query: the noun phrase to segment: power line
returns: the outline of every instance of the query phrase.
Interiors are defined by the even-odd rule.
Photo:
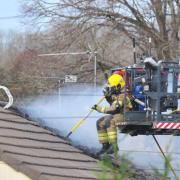
[[[60,117],[56,116],[52,117],[40,116],[38,116],[33,118],[35,118],[39,119],[37,118],[42,119],[74,119],[79,118],[80,119],[84,117],[85,116],[58,116]],[[90,116],[87,118],[93,118],[91,119],[96,118],[100,118],[103,116]],[[17,118],[12,118],[15,119]]]
[[[100,97],[104,95],[100,94],[85,94],[81,93],[83,94],[68,93],[59,93],[61,94],[55,93],[51,93],[53,94],[43,94],[42,97],[44,95],[57,96],[57,95],[62,96],[85,96],[89,97],[93,96]]]
[[[51,79],[58,80],[64,80],[64,78],[56,77],[29,77],[25,80],[20,80],[20,79],[13,81],[15,80],[8,80],[5,82],[9,83],[24,82],[32,82],[32,79],[35,81],[40,79],[45,81],[46,80],[53,80]],[[91,81],[86,81],[82,82],[84,81],[80,81],[76,83],[79,84],[84,84],[82,83],[87,84],[88,83],[89,85],[89,83],[93,84],[93,82]]]
[[[70,97],[101,97],[104,95],[102,94],[75,94],[67,93],[69,94],[65,93],[66,94],[62,93],[64,94],[59,93],[61,94],[55,93],[42,93],[44,94],[33,93],[42,97],[47,96],[52,96],[50,97],[54,96],[65,97],[67,96],[68,97],[72,96]],[[28,95],[27,97],[22,98],[24,99],[29,99]],[[37,98],[36,96],[35,98]],[[10,89],[11,91],[11,88]]]
[[[23,18],[23,16],[21,15],[15,15],[13,16],[0,16],[0,20],[5,20],[12,19],[16,19]]]
[[[80,55],[89,54],[92,52],[86,51],[84,52],[71,52],[57,53],[53,53],[45,54],[41,54],[37,55],[40,57],[49,56],[59,56],[63,55],[61,56],[66,55]]]

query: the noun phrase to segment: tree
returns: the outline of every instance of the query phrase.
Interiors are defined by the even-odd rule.
[[[180,4],[179,0],[108,0],[61,0],[57,1],[43,0],[30,0],[28,1],[24,0],[23,11],[26,17],[28,17],[35,22],[42,25],[42,23],[59,27],[62,22],[70,21],[73,24],[78,25],[82,29],[87,29],[97,26],[103,26],[111,27],[115,29],[119,32],[123,32],[130,38],[135,37],[138,42],[138,46],[145,52],[149,51],[147,46],[149,36],[152,40],[152,44],[154,55],[158,58],[166,60],[176,58],[180,55],[178,51],[179,51],[180,33],[179,35],[180,27]]]

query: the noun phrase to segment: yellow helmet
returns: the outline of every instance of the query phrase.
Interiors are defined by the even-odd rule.
[[[122,76],[117,74],[114,74],[108,78],[108,85],[112,87],[118,87],[116,86],[120,85],[122,89],[125,85],[125,82]]]

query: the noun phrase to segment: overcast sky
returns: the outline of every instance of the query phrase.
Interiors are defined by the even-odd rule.
[[[18,18],[14,18],[11,16],[16,16],[20,14],[20,5],[19,0],[6,0],[4,1],[5,0],[1,1],[0,12],[0,30],[6,31],[10,29],[15,30],[22,30],[23,28],[23,27],[20,23],[20,19]],[[6,18],[3,17],[8,17]],[[11,17],[13,18],[10,18]]]

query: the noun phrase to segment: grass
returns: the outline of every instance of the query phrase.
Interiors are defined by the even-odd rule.
[[[101,170],[101,172],[96,174],[97,179],[100,180],[123,180],[131,176],[132,178],[133,174],[130,173],[129,169],[129,164],[125,157],[122,157],[121,160],[116,156],[114,160],[114,161],[108,155],[104,155],[104,156],[100,162],[99,160],[99,166]],[[120,162],[120,166],[115,165],[114,162],[115,161],[118,161],[119,164]]]

